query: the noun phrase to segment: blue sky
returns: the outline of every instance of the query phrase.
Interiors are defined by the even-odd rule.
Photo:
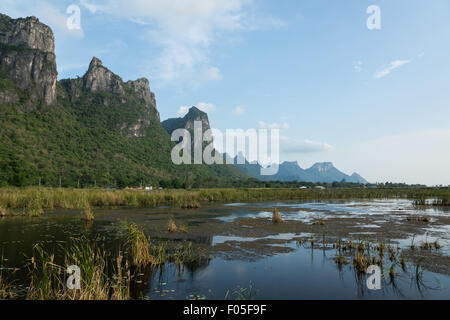
[[[60,78],[83,76],[93,55],[99,57],[106,66],[126,80],[147,77],[156,96],[162,119],[176,116],[188,106],[197,105],[208,112],[212,125],[221,130],[236,128],[258,128],[262,122],[282,128],[282,160],[297,160],[303,168],[321,161],[332,161],[340,169],[348,173],[356,171],[370,181],[390,181],[432,184],[450,184],[450,57],[450,2],[446,0],[370,0],[325,1],[273,0],[146,0],[60,1],[2,0],[0,11],[14,17],[34,15],[52,27],[55,33],[57,60]],[[68,30],[66,26],[67,8],[72,3],[81,8],[81,30]],[[367,9],[372,4],[381,8],[381,30],[370,30],[366,27]]]

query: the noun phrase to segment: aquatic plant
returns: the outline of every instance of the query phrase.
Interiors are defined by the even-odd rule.
[[[279,211],[275,207],[274,211],[273,209],[272,222],[275,224],[284,222],[283,221],[282,217]]]
[[[65,265],[77,265],[80,269],[80,289],[74,290],[69,289],[66,284],[67,278],[66,268],[56,263],[55,258],[55,254],[47,252],[40,244],[36,244],[33,248],[33,255],[30,261],[30,273],[31,281],[26,298],[34,300],[110,300],[114,299],[125,300],[130,298],[130,288],[131,276],[127,264],[123,265],[123,259],[120,253],[115,259],[110,256],[102,249],[97,247],[95,243],[91,243],[84,238],[79,239],[72,239],[69,246],[61,246],[60,249],[64,256]],[[116,261],[115,265],[112,261]]]
[[[25,188],[0,188],[0,206],[13,210],[21,208],[26,215],[29,211],[34,215],[42,214],[43,210],[51,210],[56,208],[65,209],[74,209],[83,210],[87,204],[93,207],[154,207],[164,205],[168,205],[186,208],[198,208],[202,202],[253,201],[274,200],[330,200],[363,199],[404,198],[412,200],[434,198],[434,202],[423,201],[427,205],[450,206],[450,188],[376,188],[372,189],[362,188],[331,188],[324,190],[284,188],[249,188],[170,190],[154,190],[150,192],[142,190],[109,190],[97,188],[89,189],[27,187]]]
[[[323,220],[315,220],[312,224],[312,225],[316,225],[323,226],[325,225],[325,221]]]
[[[428,223],[432,221],[431,220],[428,216],[408,216],[407,219],[407,221],[418,222],[424,222]]]
[[[8,212],[6,208],[4,208],[1,204],[0,206],[0,217],[3,217],[8,215]]]
[[[168,231],[174,233],[178,231],[178,228],[175,223],[174,220],[171,219],[168,224]]]
[[[229,289],[227,292],[224,299],[227,300],[230,298],[236,300],[252,300],[254,294],[253,290],[254,290],[252,281],[251,280],[248,287],[244,287],[238,286],[234,289],[232,290],[231,295]]]
[[[83,219],[86,221],[93,221],[95,217],[94,218],[94,214],[90,205],[87,205],[85,209],[84,210],[84,215]]]
[[[129,250],[130,258],[132,265],[139,268],[143,268],[153,263],[155,258],[151,254],[149,248],[149,240],[142,229],[137,225],[132,223],[127,226],[127,238],[126,243]]]

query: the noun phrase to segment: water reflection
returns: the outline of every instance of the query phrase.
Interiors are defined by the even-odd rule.
[[[212,260],[203,260],[199,263],[182,264],[166,263],[157,268],[149,269],[136,273],[132,286],[132,296],[137,299],[173,299],[206,298],[223,299],[227,292],[239,286],[244,287],[253,282],[255,289],[255,299],[448,299],[450,295],[450,276],[432,272],[422,267],[427,261],[410,261],[404,266],[394,263],[386,263],[383,267],[382,290],[372,291],[366,287],[367,275],[356,271],[348,255],[348,264],[336,263],[336,256],[342,253],[335,246],[337,239],[326,235],[326,228],[314,229],[310,223],[315,219],[348,219],[356,217],[375,217],[367,221],[353,223],[349,228],[369,229],[370,231],[348,231],[346,236],[378,235],[382,226],[393,221],[405,221],[407,215],[428,214],[438,219],[448,216],[448,211],[415,211],[408,200],[385,200],[361,202],[269,203],[233,204],[215,207],[203,211],[177,212],[169,208],[105,212],[96,216],[96,220],[86,223],[81,220],[78,213],[60,212],[33,219],[20,217],[0,219],[0,249],[7,267],[19,267],[17,274],[26,286],[26,256],[31,256],[31,248],[34,243],[41,242],[50,249],[65,243],[71,238],[84,236],[103,245],[110,250],[117,250],[121,244],[121,224],[124,220],[133,221],[144,227],[154,241],[191,241],[198,245],[209,248],[213,253]],[[418,246],[422,242],[439,240],[443,247],[435,254],[447,255],[449,251],[449,226],[433,221],[433,225],[420,225],[422,233],[392,240],[402,248],[409,248],[413,236]],[[268,225],[273,207],[279,207],[284,219],[306,224],[309,231],[291,230],[283,232]],[[169,217],[184,219],[191,229],[189,234],[167,234],[165,225]],[[238,224],[240,219],[261,219],[260,225]],[[260,231],[262,227],[266,227],[265,232]],[[436,259],[433,255],[426,259]]]

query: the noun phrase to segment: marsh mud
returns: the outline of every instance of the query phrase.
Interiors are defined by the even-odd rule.
[[[15,269],[19,281],[26,278],[26,264],[34,243],[40,242],[51,248],[63,245],[71,238],[83,236],[98,242],[111,249],[119,247],[125,222],[134,222],[141,226],[153,241],[191,242],[198,248],[210,253],[211,259],[201,264],[179,266],[168,264],[149,272],[140,288],[142,296],[151,299],[200,299],[247,298],[270,299],[409,299],[413,298],[450,299],[450,210],[435,208],[416,208],[409,200],[375,200],[371,201],[270,202],[203,205],[201,209],[186,210],[163,207],[148,209],[95,209],[95,220],[88,224],[81,220],[81,213],[77,211],[59,211],[49,212],[38,218],[12,217],[0,219],[0,247],[4,268]],[[386,255],[382,268],[382,290],[369,290],[366,285],[367,275],[357,271],[353,262],[355,251],[345,245],[341,249],[341,243],[367,244],[367,248],[377,248],[382,242],[396,257]],[[187,232],[168,232],[168,223],[171,219]],[[283,222],[272,223],[273,208],[279,209]],[[337,257],[341,257],[345,263],[337,263]],[[370,254],[381,256],[378,251]]]

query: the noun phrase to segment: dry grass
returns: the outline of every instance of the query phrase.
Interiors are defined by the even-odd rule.
[[[8,215],[8,210],[2,206],[0,204],[0,217],[4,217]]]
[[[168,231],[172,233],[174,233],[178,231],[178,228],[173,220],[170,220],[168,224]]]
[[[76,189],[35,187],[17,188],[10,187],[8,188],[0,188],[0,206],[9,210],[22,210],[24,214],[35,216],[42,214],[44,210],[61,209],[69,209],[84,210],[87,204],[93,207],[152,207],[167,205],[191,209],[199,208],[201,203],[218,202],[251,201],[278,200],[331,200],[364,199],[405,198],[410,199],[435,198],[435,205],[450,205],[450,188],[400,188],[396,189],[384,188],[367,189],[363,188],[336,189],[332,188],[324,190],[284,188],[247,188],[176,190],[155,190],[151,191],[135,190]]]
[[[87,205],[85,209],[84,210],[84,214],[83,219],[86,221],[93,221],[95,219],[94,214],[90,205]]]
[[[0,300],[14,299],[17,295],[14,291],[14,287],[5,279],[1,273],[0,274]]]
[[[272,222],[276,224],[278,223],[282,223],[283,221],[282,217],[278,210],[278,209],[275,208],[273,211],[272,220]]]
[[[168,225],[168,231],[172,233],[178,232],[183,233],[188,233],[188,227],[185,225],[179,225],[178,227],[174,220],[170,219]]]
[[[154,258],[151,254],[149,248],[149,240],[142,229],[138,225],[134,224],[129,224],[127,228],[128,229],[127,240],[127,245],[129,249],[133,266],[140,268],[144,268],[150,265],[154,262]]]

